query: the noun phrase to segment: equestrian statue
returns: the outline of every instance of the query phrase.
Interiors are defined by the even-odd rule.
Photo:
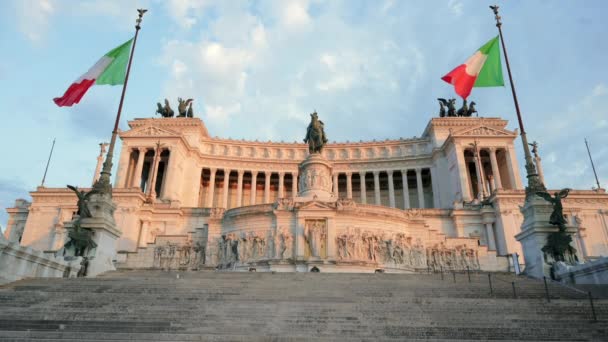
[[[328,141],[324,131],[324,123],[318,119],[318,115],[315,110],[311,115],[311,121],[308,126],[306,135],[304,139],[304,143],[308,143],[309,147],[309,154],[317,153],[321,153],[322,149],[327,142]]]

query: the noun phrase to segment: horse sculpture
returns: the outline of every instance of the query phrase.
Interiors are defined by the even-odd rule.
[[[160,114],[163,117],[172,117],[174,116],[174,112],[171,108],[167,99],[165,99],[164,102],[165,102],[165,106],[164,107],[160,104],[162,103],[157,103],[157,107],[156,114]]]
[[[183,100],[180,96],[180,98],[178,98],[178,113],[179,113],[178,117],[193,117],[192,104],[190,103],[194,100],[192,99]]]
[[[309,154],[317,153],[321,153],[322,148],[328,141],[325,134],[324,129],[324,123],[320,120],[318,120],[318,115],[315,110],[315,113],[310,114],[311,118],[311,122],[308,126],[306,135],[304,139],[304,143],[308,143],[309,147]]]

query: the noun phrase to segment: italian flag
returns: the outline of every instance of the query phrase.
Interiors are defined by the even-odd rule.
[[[499,37],[496,36],[481,47],[472,56],[468,58],[464,64],[458,66],[441,79],[455,86],[455,92],[464,99],[469,96],[473,87],[485,87],[504,86],[500,56],[499,41]]]
[[[62,97],[53,98],[53,101],[59,106],[71,106],[79,102],[84,95],[93,84],[102,85],[115,85],[124,84],[126,71],[132,42],[133,38],[123,44],[113,49],[100,58],[90,69],[71,84]]]

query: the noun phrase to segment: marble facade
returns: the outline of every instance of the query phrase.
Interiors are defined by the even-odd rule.
[[[305,271],[313,266],[330,271],[372,271],[379,268],[397,272],[411,272],[419,270],[479,268],[487,270],[507,270],[507,255],[521,252],[521,244],[513,237],[521,231],[524,192],[514,147],[518,132],[507,129],[508,121],[498,118],[450,117],[431,119],[420,137],[379,141],[328,143],[320,155],[309,155],[307,145],[300,143],[244,141],[211,137],[202,121],[196,118],[135,119],[129,122],[130,130],[121,132],[122,146],[113,189],[116,227],[121,234],[116,243],[116,266],[128,268],[176,268],[187,269],[214,268],[246,270],[253,266],[258,270]],[[21,201],[8,210],[10,216],[6,234],[8,239],[39,250],[56,252],[65,241],[65,224],[76,210],[76,197],[67,189],[41,187],[31,193],[32,203]],[[582,258],[592,258],[608,254],[608,196],[604,191],[573,190],[564,202],[564,211],[577,233],[575,241]]]

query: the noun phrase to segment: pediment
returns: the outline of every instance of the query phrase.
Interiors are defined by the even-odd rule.
[[[509,131],[495,128],[486,126],[476,126],[478,127],[467,128],[463,130],[457,132],[452,135],[457,136],[500,136],[509,137],[516,136],[516,133]]]
[[[126,137],[142,137],[151,136],[160,137],[175,136],[179,136],[180,134],[176,132],[163,128],[152,126],[147,126],[135,130],[131,130],[126,132],[121,136]]]
[[[329,202],[325,202],[313,200],[314,201],[306,202],[301,204],[298,209],[301,210],[305,210],[303,209],[310,210],[320,209],[327,210],[336,210],[335,203]]]

